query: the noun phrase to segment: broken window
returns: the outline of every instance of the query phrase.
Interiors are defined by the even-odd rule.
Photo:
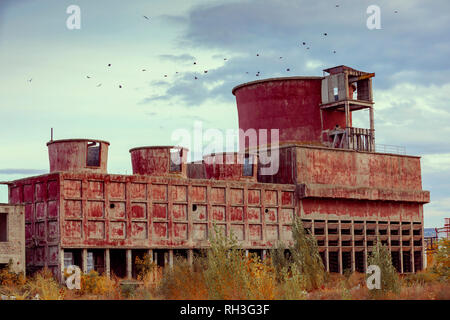
[[[0,213],[0,242],[6,242],[8,241],[7,232],[7,220],[8,214],[4,213]]]
[[[335,101],[338,101],[338,88],[336,87],[333,88],[333,93]]]
[[[172,149],[170,149],[170,172],[181,172],[182,170],[181,164],[182,154],[182,149],[178,149],[174,148]]]
[[[87,166],[96,167],[100,167],[100,143],[96,142],[89,142],[87,145]]]
[[[253,175],[253,165],[249,155],[245,155],[244,158],[243,172],[243,176],[248,176],[252,177]]]

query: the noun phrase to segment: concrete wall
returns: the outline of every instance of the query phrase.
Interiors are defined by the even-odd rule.
[[[12,265],[11,267],[14,272],[25,272],[25,227],[25,208],[21,205],[16,205],[0,204],[0,215],[7,215],[7,233],[6,242],[0,242],[0,264],[8,264],[11,259]]]

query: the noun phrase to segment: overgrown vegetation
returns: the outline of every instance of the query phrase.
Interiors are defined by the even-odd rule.
[[[376,289],[370,290],[371,295],[375,296],[385,295],[391,292],[397,295],[400,291],[400,281],[399,276],[392,263],[392,259],[391,254],[387,246],[381,244],[381,243],[378,239],[372,248],[372,251],[368,259],[368,265],[375,265],[380,268],[381,282],[381,289]]]
[[[342,275],[325,273],[314,237],[305,231],[300,221],[295,221],[292,228],[293,240],[291,247],[287,247],[282,243],[263,260],[254,254],[246,254],[234,237],[226,237],[216,229],[210,237],[211,246],[207,255],[194,258],[193,267],[183,257],[176,257],[172,268],[163,269],[155,265],[149,256],[136,258],[137,280],[125,281],[114,276],[109,278],[94,271],[82,276],[80,290],[71,290],[56,281],[51,271],[44,269],[31,276],[26,277],[11,272],[6,268],[0,271],[0,294],[2,298],[59,300],[64,299],[268,299],[445,299],[450,300],[450,289],[448,280],[450,263],[449,252],[449,241],[440,241],[432,263],[427,269],[419,273],[399,276],[392,265],[389,251],[377,241],[367,262],[381,267],[381,290],[369,290],[366,285],[366,274],[346,272]]]

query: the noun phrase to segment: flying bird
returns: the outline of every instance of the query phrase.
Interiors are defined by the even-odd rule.
[[[327,33],[323,33],[324,36],[327,36]]]
[[[206,70],[204,71],[205,75],[208,71]]]
[[[195,62],[192,64],[196,65],[198,63]]]
[[[395,9],[394,13],[398,13],[397,9],[396,11]]]
[[[29,82],[33,81],[32,80],[32,78],[27,81]]]
[[[336,4],[336,7],[339,7],[339,4]]]
[[[195,75],[194,79],[197,80],[198,79]]]
[[[308,50],[311,48],[309,47],[305,48]]]
[[[111,64],[111,63],[109,63],[108,65],[110,68]]]
[[[164,77],[167,77],[167,75],[164,75]]]
[[[334,49],[333,53],[335,54],[336,52]]]
[[[119,88],[122,88],[122,85],[119,85]]]
[[[286,71],[290,71],[289,67],[288,69],[287,67]]]
[[[85,76],[89,79],[92,77],[89,76]]]
[[[302,42],[303,45],[306,45],[306,42]]]
[[[279,57],[279,59],[282,59],[282,57]]]
[[[147,69],[142,69],[143,72],[147,71],[145,70]]]
[[[228,58],[224,58],[224,61],[228,60],[226,59]]]
[[[144,15],[143,17],[148,20],[150,19],[148,17]]]
[[[101,83],[96,86],[99,87],[102,85],[102,84]]]

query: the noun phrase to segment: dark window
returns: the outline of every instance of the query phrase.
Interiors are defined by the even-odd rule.
[[[355,241],[355,246],[364,246],[364,244],[363,240],[359,240]]]
[[[399,246],[399,241],[397,240],[391,240],[391,246]]]
[[[9,216],[5,213],[0,213],[0,242],[4,242],[8,241],[7,232],[7,218]]]
[[[408,229],[404,230],[402,230],[402,235],[410,235],[410,230]]]
[[[329,240],[328,242],[329,246],[338,246],[338,240]]]
[[[352,267],[352,261],[351,252],[342,252],[342,267],[343,271],[349,270],[350,271]]]
[[[328,229],[328,234],[337,234],[338,232],[337,233],[337,228],[333,229]]]
[[[342,246],[351,246],[351,241],[349,240],[347,241],[342,241]]]
[[[382,235],[386,235],[387,234],[387,230],[385,229],[383,230],[379,230],[379,234]]]
[[[415,229],[417,230],[413,230],[413,235],[421,235],[421,230],[419,229]]]
[[[318,246],[324,246],[325,245],[325,241],[323,240],[318,240],[317,242]]]
[[[355,253],[355,267],[356,271],[360,273],[364,273],[365,269],[364,262],[364,252],[360,251],[356,252]]]
[[[367,235],[375,235],[375,229],[367,229],[366,232]]]
[[[414,251],[414,259],[415,271],[417,272],[422,270],[422,252],[420,251]]]
[[[314,231],[315,235],[323,235],[324,233],[324,229],[322,228],[314,228]]]
[[[86,160],[87,166],[97,167],[100,167],[100,144],[97,142],[89,142],[87,145],[87,162]]]
[[[350,229],[341,229],[341,234],[344,235],[350,235],[351,234]]]
[[[170,172],[179,172],[183,171],[181,169],[182,150],[178,149],[170,149]]]
[[[422,241],[421,240],[417,240],[415,241],[414,242],[414,246],[421,246],[422,245]]]
[[[243,176],[253,176],[253,165],[251,160],[249,156],[250,155],[245,155],[244,159],[243,170]]]
[[[362,228],[360,229],[355,229],[354,232],[355,235],[363,235],[363,229]]]
[[[329,268],[330,272],[334,273],[338,273],[340,272],[339,265],[339,253],[337,252],[329,252]]]
[[[399,235],[399,230],[397,229],[393,230],[391,230],[391,235]]]

